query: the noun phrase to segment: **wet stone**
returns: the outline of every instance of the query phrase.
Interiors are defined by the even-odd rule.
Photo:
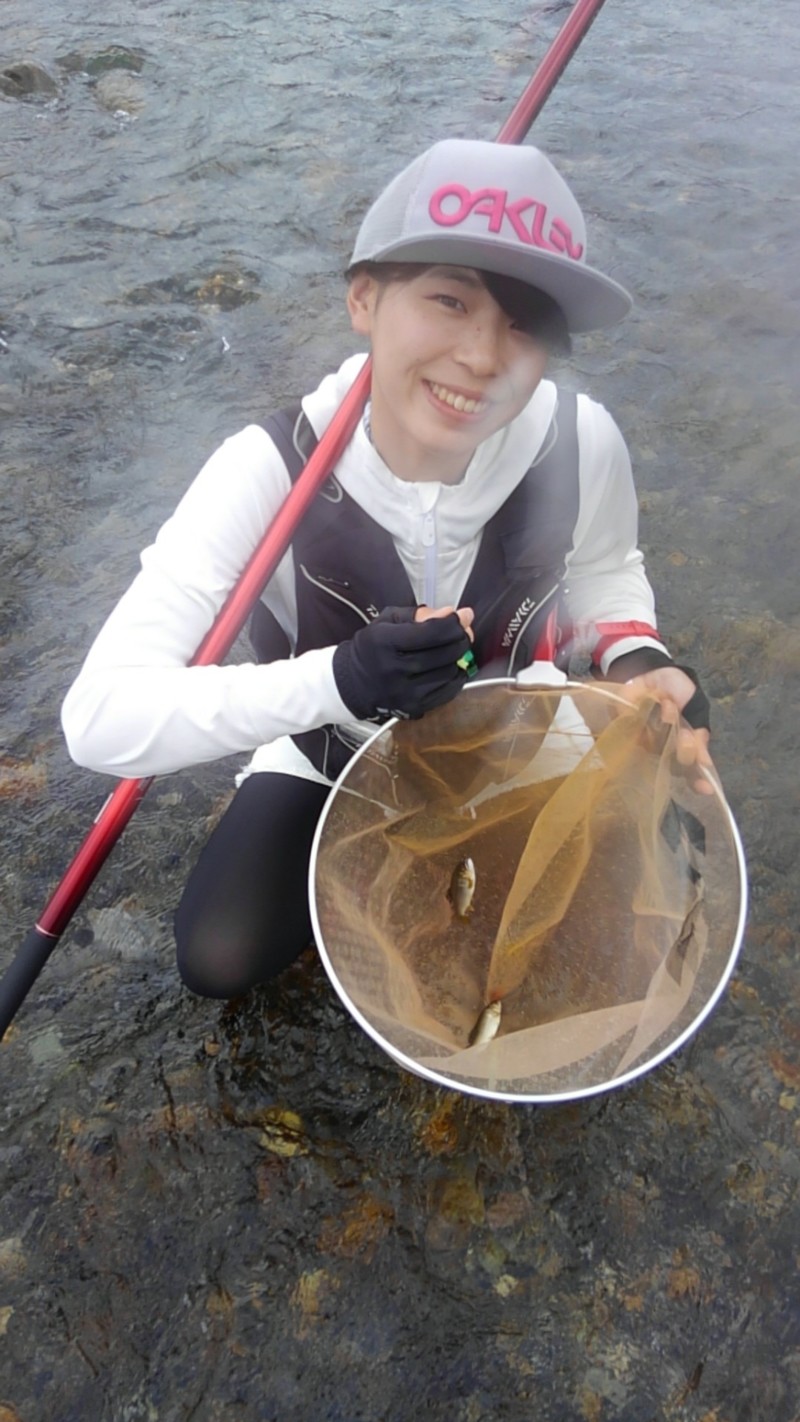
[[[107,1118],[97,1117],[88,1120],[80,1125],[69,1149],[79,1157],[92,1158],[112,1157],[116,1149],[117,1139],[114,1123]]]
[[[27,1266],[27,1259],[22,1239],[17,1236],[0,1239],[0,1280],[15,1278],[25,1273]]]
[[[146,98],[145,90],[141,83],[134,75],[114,70],[101,75],[94,87],[94,94],[101,107],[113,113],[123,113],[134,117],[145,107]]]
[[[139,1069],[140,1063],[134,1056],[128,1056],[116,1059],[102,1066],[91,1078],[91,1083],[100,1100],[118,1101],[128,1084],[135,1076]]]
[[[223,311],[229,311],[259,299],[258,276],[252,271],[222,264],[212,271],[180,273],[130,290],[124,299],[132,305],[143,305],[187,302],[195,306],[215,307]]]
[[[487,1208],[486,1222],[493,1231],[517,1230],[530,1220],[532,1211],[530,1198],[527,1191],[501,1191]]]
[[[26,99],[49,98],[58,94],[59,88],[57,81],[41,66],[31,61],[21,61],[7,66],[0,71],[0,94],[10,98]]]
[[[333,1297],[339,1286],[339,1281],[325,1269],[319,1268],[302,1273],[291,1295],[291,1303],[297,1314],[296,1333],[301,1338],[307,1336],[310,1330],[328,1315]]]
[[[53,1067],[65,1057],[65,1050],[59,1033],[55,1025],[50,1025],[41,1032],[34,1035],[28,1040],[28,1048],[34,1067],[48,1066]]]
[[[101,76],[110,72],[123,71],[139,74],[145,63],[145,56],[142,51],[121,46],[114,45],[91,54],[74,51],[58,59],[59,67],[69,74],[84,73],[94,77]]]
[[[272,1154],[289,1158],[308,1151],[308,1143],[304,1134],[303,1123],[299,1115],[294,1111],[276,1106],[257,1111],[251,1119],[252,1123],[260,1126],[259,1145]]]
[[[432,1192],[431,1202],[434,1210],[446,1221],[457,1225],[466,1224],[482,1224],[485,1216],[485,1208],[482,1194],[474,1182],[467,1178],[455,1178],[436,1182]]]
[[[372,1259],[379,1244],[392,1226],[394,1215],[390,1205],[366,1193],[354,1201],[342,1215],[325,1221],[319,1241],[319,1247],[323,1253],[348,1258],[362,1257],[368,1261]]]
[[[25,801],[35,799],[47,788],[47,769],[44,761],[24,760],[8,756],[0,756],[0,797],[7,797],[14,800]]]
[[[136,916],[120,906],[113,907],[90,910],[88,915],[94,936],[91,941],[101,945],[104,951],[109,951],[124,961],[138,961],[153,958],[152,930],[142,921],[137,921]]]

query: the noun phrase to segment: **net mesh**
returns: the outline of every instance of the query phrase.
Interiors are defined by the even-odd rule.
[[[457,1084],[508,1096],[579,1093],[641,1068],[681,1036],[711,997],[730,959],[743,893],[730,819],[721,794],[702,796],[691,788],[674,754],[677,729],[664,723],[654,702],[631,705],[592,685],[553,689],[479,683],[434,714],[387,728],[351,766],[328,808],[316,857],[314,897],[320,943],[337,987],[390,1051]],[[492,1040],[469,1044],[484,1007],[500,1002],[500,1026]],[[470,905],[468,878],[459,866],[468,858],[475,871]]]

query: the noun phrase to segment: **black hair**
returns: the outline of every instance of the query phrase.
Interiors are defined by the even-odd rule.
[[[477,268],[483,284],[504,312],[524,331],[542,342],[551,354],[569,357],[572,349],[571,338],[564,313],[556,301],[540,289],[518,279]],[[367,274],[382,285],[409,282],[431,267],[432,263],[415,263],[360,261],[352,265],[344,274],[348,283],[361,274]]]

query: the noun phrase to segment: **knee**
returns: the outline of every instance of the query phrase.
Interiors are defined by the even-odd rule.
[[[184,986],[195,995],[206,998],[224,1000],[240,995],[241,990],[236,984],[226,982],[220,974],[208,971],[206,967],[194,961],[191,955],[178,953],[177,964],[179,975]]]
[[[187,928],[176,915],[175,930],[177,968],[183,984],[193,993],[201,997],[225,1000],[241,995],[255,985],[250,954],[243,954],[222,935],[218,935],[208,928]]]

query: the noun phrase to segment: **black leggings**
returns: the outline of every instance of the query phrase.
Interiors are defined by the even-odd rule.
[[[230,999],[273,977],[295,960],[312,939],[307,884],[310,853],[317,822],[330,788],[293,776],[266,772],[251,774],[243,783],[203,849],[187,883],[175,917],[178,968],[185,985],[198,995]]]

